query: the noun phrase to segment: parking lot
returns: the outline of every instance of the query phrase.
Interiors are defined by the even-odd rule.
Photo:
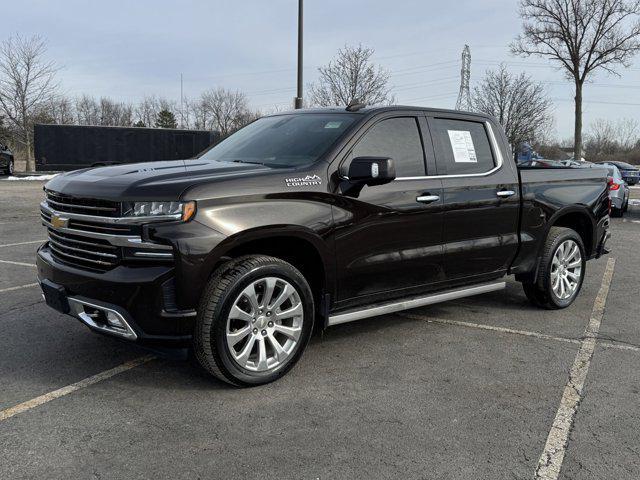
[[[35,281],[35,251],[46,235],[38,220],[42,183],[35,181],[0,181],[0,191],[0,395],[0,479],[53,478],[353,479],[360,478],[507,479],[546,478],[581,479],[640,479],[640,279],[640,205],[632,205],[624,219],[612,219],[611,254],[588,264],[584,289],[572,308],[560,311],[542,311],[529,306],[519,284],[511,280],[504,291],[339,326],[313,338],[299,365],[279,382],[253,389],[235,389],[213,380],[184,358],[155,355],[135,346],[94,334],[78,322],[45,306]]]

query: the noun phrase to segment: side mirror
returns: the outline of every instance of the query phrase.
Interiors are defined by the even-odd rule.
[[[341,172],[343,177],[349,181],[349,183],[356,185],[366,185],[370,186],[386,184],[392,181],[396,178],[394,163],[391,158],[383,157],[356,157],[350,162],[347,172]]]

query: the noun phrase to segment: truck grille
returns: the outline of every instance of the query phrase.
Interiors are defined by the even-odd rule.
[[[128,235],[135,227],[103,224],[96,224],[89,222],[73,220],[69,220],[69,228],[77,230],[79,234],[72,234],[51,228],[51,214],[41,210],[41,216],[47,227],[51,254],[60,262],[84,269],[104,271],[111,269],[120,264],[122,257],[122,248],[110,244],[107,240],[82,235],[82,231],[100,233]]]
[[[45,190],[47,202],[54,210],[61,212],[74,213],[88,215],[112,217],[118,217],[121,213],[121,204],[117,202],[95,199],[79,198],[61,194],[50,190]]]
[[[101,272],[105,272],[125,263],[129,266],[156,264],[160,262],[165,265],[173,260],[173,250],[171,246],[142,240],[142,224],[145,220],[140,221],[120,216],[121,206],[119,202],[95,199],[79,198],[61,194],[50,190],[45,190],[46,200],[41,206],[41,216],[43,224],[47,227],[50,254],[57,261],[81,269]]]
[[[58,261],[82,268],[98,270],[107,270],[116,266],[120,263],[121,255],[120,248],[109,244],[108,242],[98,239],[92,239],[55,231],[48,227],[49,244],[52,254]]]

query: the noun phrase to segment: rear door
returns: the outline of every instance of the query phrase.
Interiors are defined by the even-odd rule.
[[[428,119],[436,156],[437,171],[443,183],[444,230],[443,235],[445,272],[448,282],[472,281],[476,278],[495,276],[507,269],[518,248],[519,192],[518,176],[514,163],[508,158],[503,158],[496,134],[492,124],[474,116],[433,116]]]
[[[442,186],[440,178],[427,178],[424,143],[428,142],[427,149],[428,161],[435,171],[435,164],[425,118],[419,115],[396,115],[375,119],[348,149],[348,153],[339,163],[348,163],[354,158],[362,156],[379,156],[393,158],[396,170],[396,179],[388,184],[363,188],[357,197],[344,196],[334,211],[336,226],[336,261],[338,277],[338,302],[357,299],[354,303],[376,301],[404,295],[409,289],[420,290],[444,280],[442,258]]]

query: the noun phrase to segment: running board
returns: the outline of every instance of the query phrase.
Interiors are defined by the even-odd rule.
[[[354,310],[329,316],[327,324],[328,326],[351,322],[362,319],[396,312],[471,296],[486,293],[503,289],[506,287],[506,282],[496,282],[498,283],[483,284],[465,288],[452,290],[420,297],[415,297],[380,305],[375,305],[366,309]]]

